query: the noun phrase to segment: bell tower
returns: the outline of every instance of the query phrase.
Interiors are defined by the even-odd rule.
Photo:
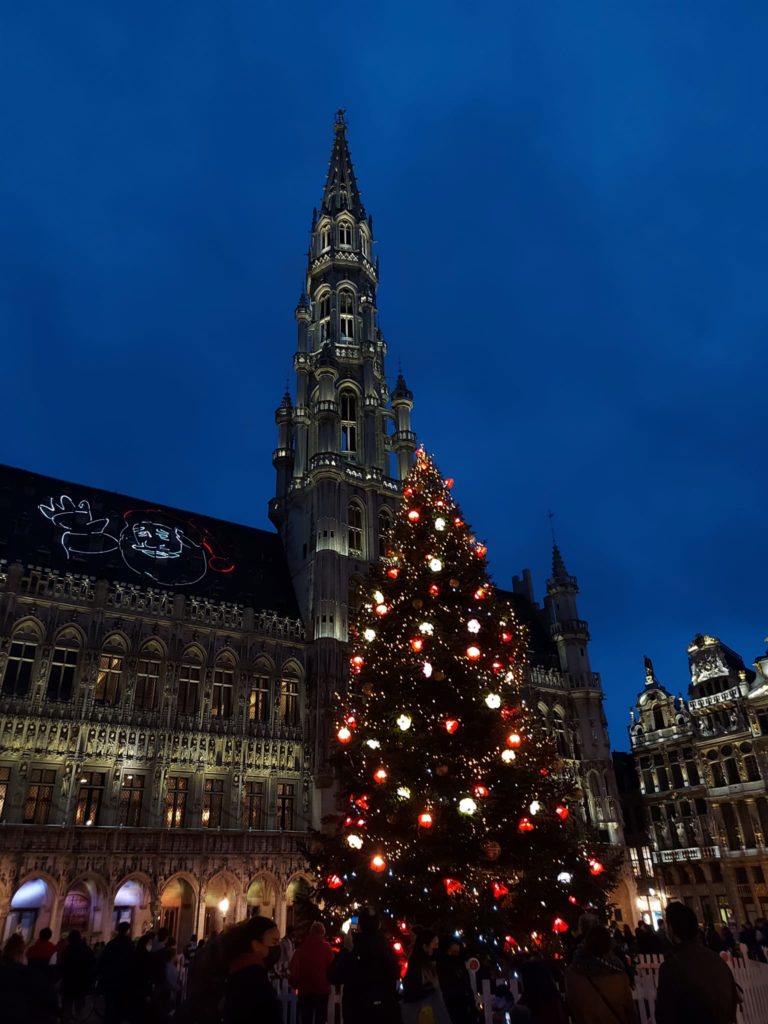
[[[295,402],[287,392],[276,412],[278,443],[273,455],[277,491],[268,511],[281,536],[299,605],[313,646],[311,692],[316,703],[316,766],[322,772],[335,693],[344,687],[347,673],[347,635],[355,599],[355,583],[380,554],[417,442],[411,427],[412,396],[401,374],[391,397],[385,379],[386,344],[378,325],[376,297],[379,278],[378,260],[373,257],[373,222],[363,206],[349,150],[344,111],[336,113],[330,164],[320,209],[313,211],[305,290],[296,306]]]

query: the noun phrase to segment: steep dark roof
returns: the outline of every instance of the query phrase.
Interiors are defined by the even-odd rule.
[[[131,583],[238,604],[299,619],[299,613],[279,535],[115,493],[0,465],[0,558],[12,562],[119,582]]]

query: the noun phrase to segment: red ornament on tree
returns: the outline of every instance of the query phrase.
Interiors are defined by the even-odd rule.
[[[552,931],[556,934],[563,934],[569,930],[569,925],[559,916],[554,919],[552,926]]]
[[[430,812],[425,811],[420,814],[418,818],[418,822],[420,827],[425,828],[431,828],[433,824],[433,820],[432,816]]]
[[[429,588],[430,595],[434,597],[439,595],[440,590],[438,584],[432,584]]]
[[[475,591],[474,596],[474,600],[482,600],[486,598],[486,592],[485,588],[481,587]]]
[[[385,783],[388,777],[386,770],[383,768],[379,768],[374,774],[374,780],[378,783]]]
[[[371,858],[370,865],[371,869],[376,872],[382,872],[386,869],[387,863],[384,857],[380,854],[376,854]]]
[[[486,786],[482,784],[477,784],[474,788],[473,792],[475,796],[479,798],[483,798],[488,796],[490,792]]]
[[[343,882],[341,878],[335,874],[331,874],[326,879],[326,885],[331,889],[337,889],[343,886]]]
[[[494,881],[492,884],[492,889],[494,896],[498,900],[509,893],[509,889],[507,885],[501,881]]]
[[[534,830],[535,827],[528,817],[523,817],[519,820],[518,827],[518,832],[523,833],[528,833]]]
[[[487,547],[483,544],[478,544],[475,548],[475,554],[479,557],[484,557],[487,552]]]
[[[604,869],[604,865],[595,858],[590,858],[588,862],[589,864],[590,874],[593,876],[597,876],[603,873]]]
[[[444,878],[443,883],[445,887],[447,895],[450,896],[457,895],[463,891],[463,885],[459,880],[451,878]]]
[[[558,804],[555,809],[555,814],[559,817],[562,822],[566,821],[570,814],[569,810],[566,806],[562,804]]]
[[[455,719],[447,719],[444,723],[445,730],[450,734],[451,734],[457,731],[459,727],[459,721]]]
[[[523,741],[521,736],[519,733],[513,732],[508,735],[507,739],[507,743],[510,748],[516,749],[520,747]]]
[[[412,638],[410,642],[412,649],[417,653],[422,651],[424,646],[424,641],[420,638]]]
[[[388,576],[393,579],[397,579],[399,572],[399,568],[395,567],[391,567],[387,572]]]
[[[501,640],[505,643],[509,642],[512,638],[512,634],[504,630],[501,635]]]
[[[337,737],[339,741],[344,744],[349,743],[352,737],[352,733],[350,729],[346,726],[342,726],[337,733]]]
[[[466,656],[471,660],[476,660],[481,657],[481,652],[479,648],[473,645],[468,647],[466,651]]]
[[[446,478],[444,481],[444,485],[447,490],[451,490],[455,482],[453,478]]]
[[[417,509],[413,509],[408,512],[408,517],[409,521],[413,523],[417,522],[420,518],[420,513]]]

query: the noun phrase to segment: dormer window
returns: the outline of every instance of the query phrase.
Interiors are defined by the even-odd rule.
[[[320,298],[318,304],[319,339],[321,344],[330,339],[330,330],[331,300],[330,293],[326,292]]]
[[[324,252],[331,248],[331,228],[329,224],[325,223],[321,225],[319,232],[319,238],[320,252]]]
[[[353,243],[352,241],[353,231],[352,225],[349,221],[343,220],[339,222],[338,229],[339,246],[345,248],[351,248]]]
[[[339,305],[340,333],[343,340],[350,341],[354,340],[355,334],[354,328],[355,314],[355,302],[353,293],[348,287],[340,290],[338,295]]]

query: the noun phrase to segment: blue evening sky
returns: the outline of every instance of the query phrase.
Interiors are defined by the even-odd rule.
[[[643,682],[642,655],[653,656],[659,677],[675,692],[687,685],[686,646],[697,631],[714,633],[752,662],[766,634],[766,372],[768,213],[768,7],[762,2],[451,2],[316,3],[216,2],[105,4],[6,4],[0,37],[3,150],[0,178],[0,334],[3,353],[3,422],[0,461],[264,527],[273,485],[274,415],[296,347],[293,310],[302,285],[310,217],[326,174],[334,110],[346,106],[356,172],[374,222],[382,273],[379,303],[393,376],[399,359],[416,398],[415,428],[456,484],[456,496],[489,549],[495,576],[503,584],[526,564],[534,570],[539,596],[549,568],[548,509],[555,510],[558,541],[582,588],[580,611],[591,625],[593,666],[603,674],[613,744],[626,747],[627,708]]]

